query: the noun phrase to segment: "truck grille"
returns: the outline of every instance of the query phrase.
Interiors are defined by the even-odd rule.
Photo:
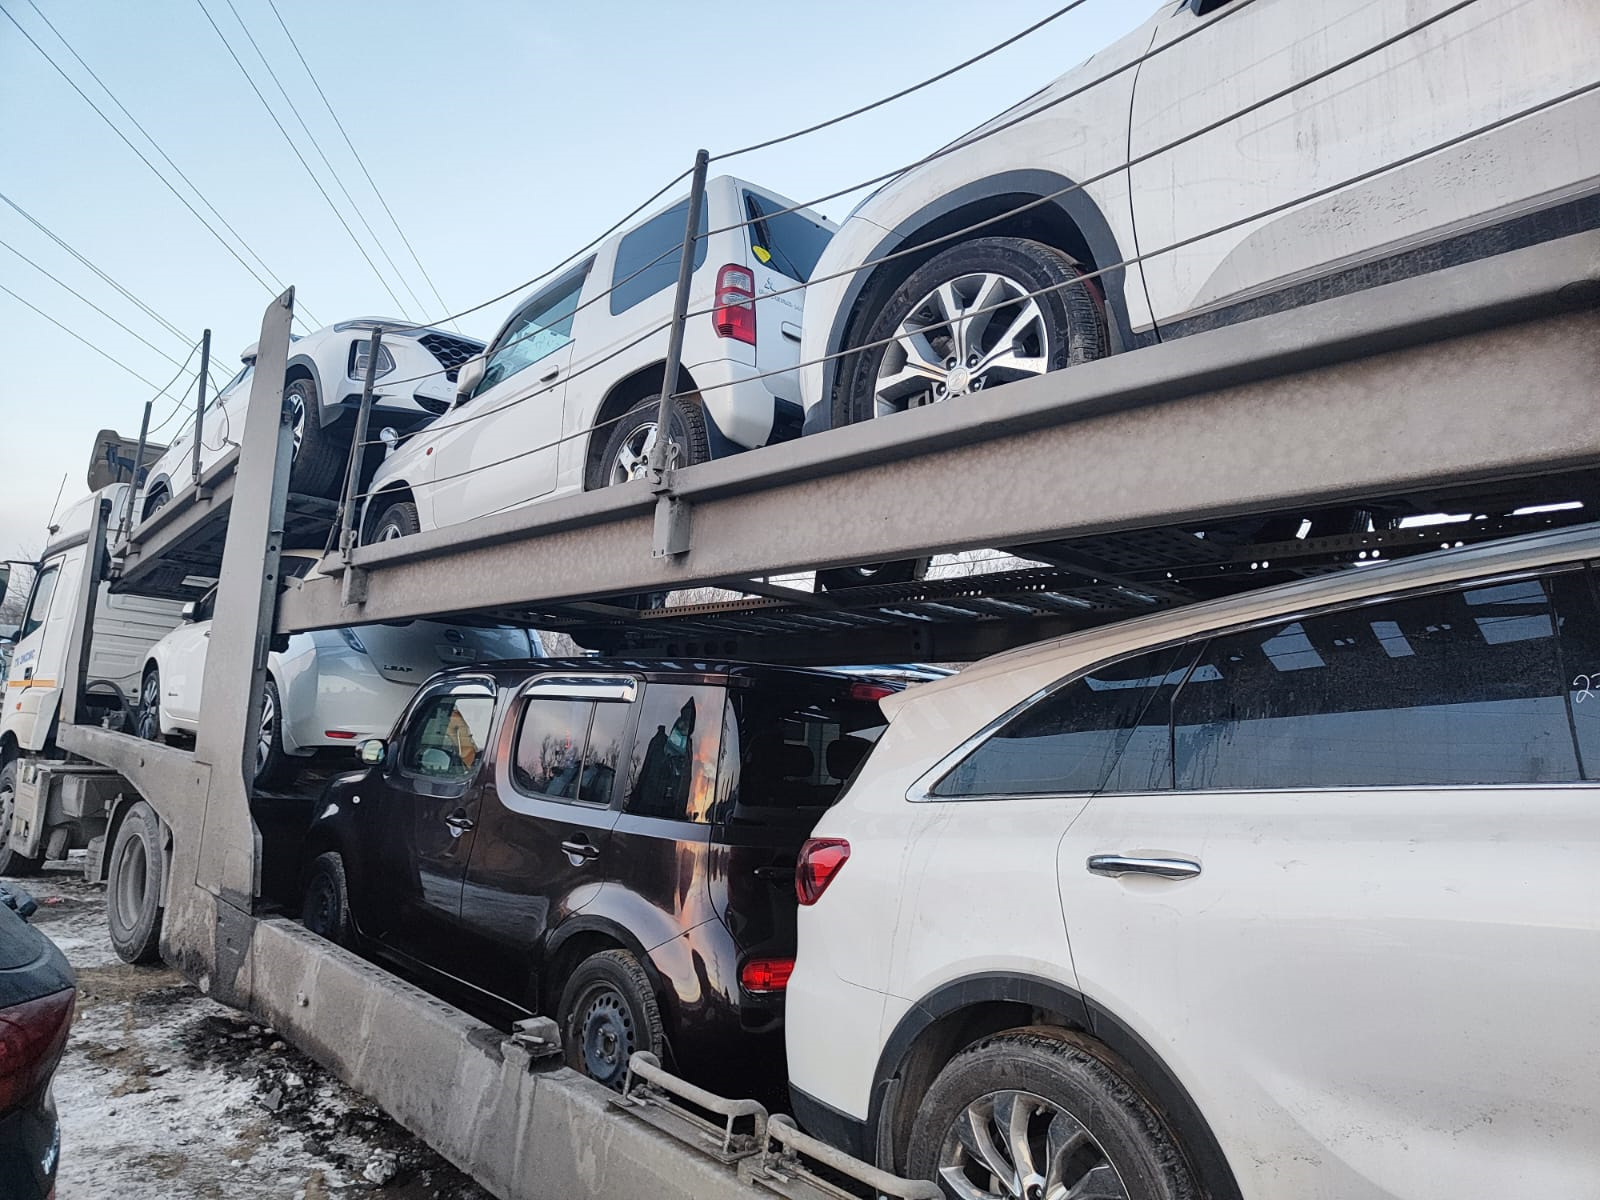
[[[446,369],[445,374],[448,380],[456,382],[460,365],[480,352],[483,347],[475,341],[437,332],[430,332],[420,336],[418,340]]]

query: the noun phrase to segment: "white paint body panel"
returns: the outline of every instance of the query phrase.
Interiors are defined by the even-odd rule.
[[[891,723],[856,780],[816,827],[815,836],[847,838],[852,853],[816,905],[799,910],[799,955],[786,1006],[791,1080],[796,1089],[860,1121],[868,1118],[877,1062],[901,1019],[945,983],[986,974],[1026,975],[1082,995],[1125,1024],[1150,1047],[1199,1107],[1248,1200],[1446,1200],[1463,1194],[1600,1196],[1600,1142],[1592,1136],[1600,1090],[1600,784],[910,800],[937,765],[1015,706],[1089,665],[1180,639],[1320,607],[1600,557],[1600,529],[1590,527],[1445,553],[1209,602],[1009,652],[880,702]],[[1194,857],[1203,874],[1186,881],[1090,875],[1084,861],[1098,852]]]
[[[581,491],[591,447],[597,453],[612,433],[609,426],[589,434],[608,396],[622,381],[665,360],[674,289],[670,285],[613,316],[609,296],[620,243],[634,228],[683,202],[679,198],[603,242],[596,251],[582,287],[569,341],[555,351],[451,409],[408,440],[381,465],[368,490],[374,494],[402,486],[411,490],[423,530],[447,526],[543,499]],[[764,446],[773,433],[777,397],[799,402],[799,380],[787,371],[798,361],[799,343],[783,335],[782,322],[799,323],[803,290],[776,297],[770,293],[796,284],[763,266],[753,254],[746,228],[709,233],[704,260],[693,275],[682,355],[683,366],[699,387],[702,406],[721,433],[739,448]],[[757,345],[717,336],[708,309],[714,304],[717,273],[726,263],[748,267],[757,278]],[[743,190],[771,197],[771,192],[723,175],[706,183],[707,229],[712,231],[744,221]],[[372,516],[389,502],[381,497],[367,502]],[[819,215],[804,213],[815,225],[828,225]]]

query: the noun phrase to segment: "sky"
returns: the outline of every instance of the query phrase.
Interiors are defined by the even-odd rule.
[[[85,267],[9,205],[0,201],[0,287],[0,384],[0,559],[38,550],[59,490],[63,506],[84,492],[88,456],[102,427],[136,436],[144,403],[172,378],[205,327],[213,330],[214,379],[227,381],[282,281],[315,327],[366,314],[434,320],[531,280],[583,245],[690,165],[697,147],[718,153],[822,121],[927,78],[1007,38],[1062,7],[1066,0],[820,0],[737,9],[696,0],[590,0],[586,4],[469,0],[447,6],[400,0],[377,5],[321,0],[0,0],[0,74],[0,191],[180,332],[167,328]],[[954,77],[843,125],[731,161],[725,169],[800,202],[840,189],[912,160],[1001,111],[1146,20],[1157,0],[1085,0],[1077,9]],[[254,269],[259,281],[217,240],[18,31],[19,23]],[[280,15],[439,295],[413,261],[278,22]],[[207,20],[210,13],[356,236],[347,233]],[[354,212],[242,31],[248,29],[353,198]],[[489,339],[516,297],[461,319],[461,331]],[[120,102],[222,217],[211,213],[116,105]],[[155,403],[155,423],[176,408],[182,383]],[[837,222],[857,199],[850,196],[819,206]]]

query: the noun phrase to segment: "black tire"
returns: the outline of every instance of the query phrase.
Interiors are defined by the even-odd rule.
[[[162,917],[161,900],[164,876],[164,858],[159,818],[146,802],[140,800],[132,805],[120,824],[112,846],[107,885],[107,916],[111,942],[121,960],[133,964],[150,963],[158,960]]]
[[[135,712],[135,735],[142,739],[160,743],[165,740],[161,730],[160,707],[160,681],[158,668],[151,664],[142,676],[139,697]]]
[[[1057,370],[1102,357],[1110,351],[1102,305],[1080,265],[1060,250],[1033,240],[1008,237],[986,237],[959,244],[939,254],[912,273],[852,342],[866,347],[889,339],[920,303],[942,285],[966,276],[988,272],[1003,275],[1031,293],[1051,288],[1036,297],[1047,329],[1047,370]],[[874,416],[874,389],[888,346],[877,346],[857,353],[845,361],[833,401],[833,426],[838,427]]]
[[[368,542],[374,543],[411,535],[420,531],[420,520],[416,505],[410,501],[395,501],[384,508],[372,524]]]
[[[627,950],[613,949],[593,955],[583,960],[567,979],[557,1013],[566,1065],[618,1091],[626,1078],[629,1057],[635,1051],[648,1051],[662,1057],[665,1041],[659,1006],[649,978],[640,962]]]
[[[144,506],[141,520],[147,520],[156,512],[163,508],[172,498],[167,488],[163,485],[158,487],[147,496]]]
[[[1017,1093],[1030,1108],[1038,1101],[1046,1102],[1026,1127],[1036,1169],[1048,1178],[1041,1196],[1063,1180],[1049,1174],[1041,1152],[1049,1123],[1063,1114],[1092,1137],[1092,1145],[1078,1144],[1062,1165],[1069,1188],[1091,1169],[1125,1191],[1095,1190],[1092,1195],[1125,1195],[1130,1200],[1192,1200],[1200,1194],[1184,1156],[1159,1114],[1096,1043],[1063,1030],[1033,1027],[992,1036],[962,1051],[943,1069],[923,1098],[915,1116],[907,1159],[908,1175],[940,1182],[940,1168],[965,1168],[976,1192],[1001,1196],[1014,1195],[991,1176],[973,1151],[963,1148],[955,1126],[971,1106],[982,1106],[988,1098]],[[1004,1168],[1014,1159],[991,1126],[990,1141]]]
[[[290,490],[303,495],[337,499],[341,491],[350,449],[348,426],[342,423],[327,426],[323,425],[320,401],[315,383],[306,377],[291,381],[285,388],[284,399],[296,405],[295,428],[296,439],[290,476]]]
[[[585,490],[596,490],[625,480],[621,476],[626,473],[621,456],[622,449],[632,441],[637,442],[642,431],[655,426],[659,405],[658,397],[651,397],[637,404],[614,424],[599,456],[592,454],[586,471]],[[682,468],[710,460],[710,444],[703,412],[697,399],[679,398],[670,402],[669,435],[677,450],[675,465]]]
[[[291,757],[284,748],[282,734],[284,712],[278,689],[274,681],[269,678],[265,682],[255,761],[257,768],[254,784],[264,786],[283,780],[291,767]]]
[[[330,850],[314,859],[308,871],[302,904],[302,921],[308,930],[336,944],[348,947],[353,944],[353,928],[351,922],[346,874],[341,854]]]
[[[15,804],[18,769],[18,761],[13,758],[0,767],[0,876],[22,877],[36,873],[42,864],[42,858],[29,857],[15,851],[11,846],[11,835]]]

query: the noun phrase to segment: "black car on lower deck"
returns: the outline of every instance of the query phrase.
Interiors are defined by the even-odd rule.
[[[53,1195],[60,1148],[59,1125],[51,1089],[54,1074],[64,1051],[75,1003],[75,979],[67,961],[51,940],[30,926],[22,914],[35,907],[25,893],[0,886],[0,1196],[8,1200],[42,1200]]]
[[[558,1018],[569,1064],[608,1084],[619,1084],[633,1049],[656,1049],[677,1072],[708,1087],[749,1095],[782,1082],[782,1000],[795,949],[797,851],[884,725],[876,700],[899,686],[853,675],[743,664],[574,659],[463,667],[431,678],[402,714],[392,740],[362,745],[366,770],[330,782],[308,836],[304,917],[311,930],[490,1001],[512,1016],[541,1012]]]

